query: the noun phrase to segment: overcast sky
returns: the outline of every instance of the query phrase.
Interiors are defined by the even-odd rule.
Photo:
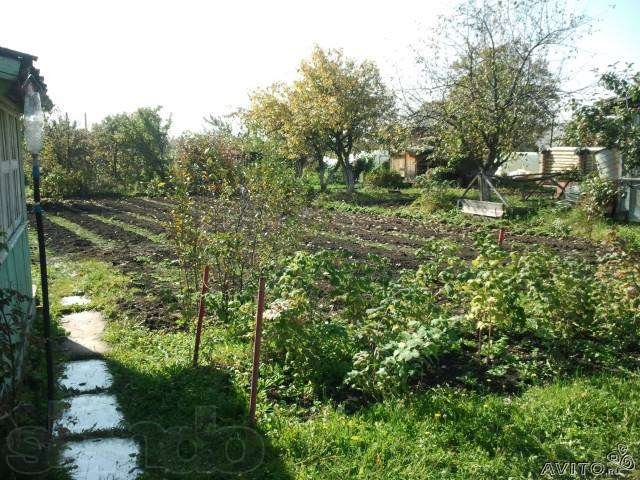
[[[27,2],[5,2],[2,6],[3,23],[0,32],[0,46],[37,55],[39,67],[48,85],[50,95],[57,107],[79,121],[86,111],[90,123],[99,121],[103,116],[146,106],[162,105],[165,113],[172,115],[174,135],[186,129],[199,130],[203,125],[202,118],[210,113],[222,115],[246,104],[248,91],[280,80],[292,80],[301,59],[309,55],[315,43],[323,47],[341,47],[348,56],[376,60],[390,85],[397,88],[399,79],[410,78],[413,66],[409,47],[418,43],[439,14],[449,12],[455,2],[442,0],[369,0],[263,1],[235,0],[207,1],[184,0],[176,1],[109,0],[77,1],[31,0]],[[581,56],[573,66],[604,68],[613,61],[630,61],[640,65],[640,0],[599,0],[578,2],[578,9],[598,18],[593,35],[579,42]],[[594,80],[592,75],[585,72],[584,83]]]

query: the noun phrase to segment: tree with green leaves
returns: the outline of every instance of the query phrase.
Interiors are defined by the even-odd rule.
[[[277,83],[266,89],[256,91],[250,96],[251,105],[249,109],[244,112],[244,117],[250,129],[270,140],[275,144],[281,155],[294,163],[296,174],[301,175],[304,168],[312,159],[317,168],[322,192],[326,189],[326,166],[324,158],[329,148],[329,142],[328,133],[323,130],[323,125],[314,120],[314,117],[310,116],[309,105],[306,101],[302,91],[295,85],[288,85]]]
[[[119,185],[127,187],[156,178],[164,179],[167,175],[169,164],[168,150],[171,119],[164,119],[161,114],[161,107],[154,108],[140,108],[130,114],[124,113],[108,116],[93,128],[92,132],[96,156],[103,168],[103,174],[107,176],[113,186],[117,189]]]
[[[517,149],[520,145],[534,143],[552,123],[560,93],[560,72],[549,64],[551,57],[555,60],[565,58],[577,33],[588,22],[585,17],[567,12],[561,0],[522,0],[518,1],[486,0],[479,2],[468,0],[459,6],[455,15],[442,18],[430,42],[428,50],[418,56],[417,61],[423,72],[424,86],[404,93],[414,119],[439,137],[436,147],[439,155],[447,157],[452,161],[470,160],[479,172],[492,175],[505,159],[505,154]],[[484,183],[480,193],[482,199],[489,197]]]
[[[43,148],[41,153],[42,171],[42,195],[59,198],[68,196],[85,195],[97,189],[97,169],[94,161],[91,137],[89,132],[78,127],[77,123],[69,120],[68,115],[62,115],[49,119],[45,125]]]
[[[294,83],[295,92],[307,115],[301,121],[315,126],[328,135],[329,145],[342,169],[347,190],[353,193],[355,181],[351,163],[352,155],[380,144],[380,130],[394,110],[394,99],[384,84],[377,66],[371,61],[358,62],[344,56],[341,50],[326,50],[316,47],[310,59],[303,61],[300,68],[301,78]]]
[[[126,162],[124,155],[126,151],[127,139],[127,131],[128,117],[126,113],[122,113],[105,117],[101,122],[93,127],[92,131],[92,135],[94,147],[94,153],[101,167],[103,174],[109,178],[111,183],[116,183],[121,181],[123,167],[122,163]]]
[[[264,135],[273,139],[281,146],[282,154],[295,162],[299,174],[309,157],[317,165],[322,191],[326,186],[324,157],[330,151],[335,153],[349,192],[354,190],[354,179],[351,157],[362,150],[380,144],[382,137],[381,132],[387,117],[394,112],[394,100],[383,83],[378,68],[370,60],[359,63],[352,59],[345,58],[340,50],[326,50],[316,47],[310,59],[302,62],[299,71],[300,77],[290,85],[275,84],[265,90],[260,90],[251,95],[251,106],[244,114],[248,124]]]
[[[601,75],[600,84],[606,91],[606,95],[588,104],[573,102],[573,114],[572,118],[565,127],[565,141],[571,144],[581,146],[592,146],[596,145],[609,148],[618,147],[624,159],[626,170],[640,168],[640,72],[633,72],[630,66],[620,72],[612,71]]]

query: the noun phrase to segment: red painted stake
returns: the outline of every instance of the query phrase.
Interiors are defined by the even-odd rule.
[[[261,346],[262,324],[265,298],[265,281],[263,277],[259,278],[258,302],[256,316],[253,356],[253,363],[251,385],[249,416],[250,424],[255,426],[255,418],[257,395],[259,372],[260,350]]]
[[[198,318],[196,332],[194,351],[193,360],[193,366],[196,367],[198,366],[198,361],[204,315],[205,315],[205,304],[204,297],[208,290],[209,286],[209,266],[207,265],[204,269],[200,299],[199,304]]]
[[[499,231],[498,238],[498,243],[501,247],[503,243],[505,238],[505,231],[502,227]]]

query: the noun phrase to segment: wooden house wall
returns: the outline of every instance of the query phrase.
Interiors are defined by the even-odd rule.
[[[427,169],[426,162],[423,156],[413,154],[409,152],[405,152],[401,154],[390,157],[390,169],[398,172],[405,180],[410,180],[421,174],[426,172]]]
[[[19,112],[0,97],[0,223],[1,241],[7,247],[0,250],[0,288],[16,292],[24,296],[24,301],[20,302],[20,308],[23,313],[19,318],[10,318],[13,340],[16,345],[16,357],[14,361],[20,375],[23,353],[26,342],[26,334],[30,327],[34,311],[28,240],[26,206],[21,148],[22,143]],[[0,383],[0,398],[4,395],[10,379],[3,379]],[[8,358],[0,359],[7,362]]]
[[[580,169],[583,173],[594,172],[596,169],[595,157],[593,152],[576,153],[576,147],[556,147],[541,153],[541,159],[542,173],[552,173],[563,172],[574,169]]]

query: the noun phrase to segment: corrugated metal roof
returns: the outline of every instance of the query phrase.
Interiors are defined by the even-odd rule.
[[[33,64],[37,60],[37,56],[0,46],[0,79],[7,80],[11,84],[6,94],[10,100],[21,107],[24,94],[23,89],[23,85],[26,80],[30,78],[40,93],[43,107],[47,110],[51,109],[53,105],[47,94],[47,87],[43,77],[40,72]]]

